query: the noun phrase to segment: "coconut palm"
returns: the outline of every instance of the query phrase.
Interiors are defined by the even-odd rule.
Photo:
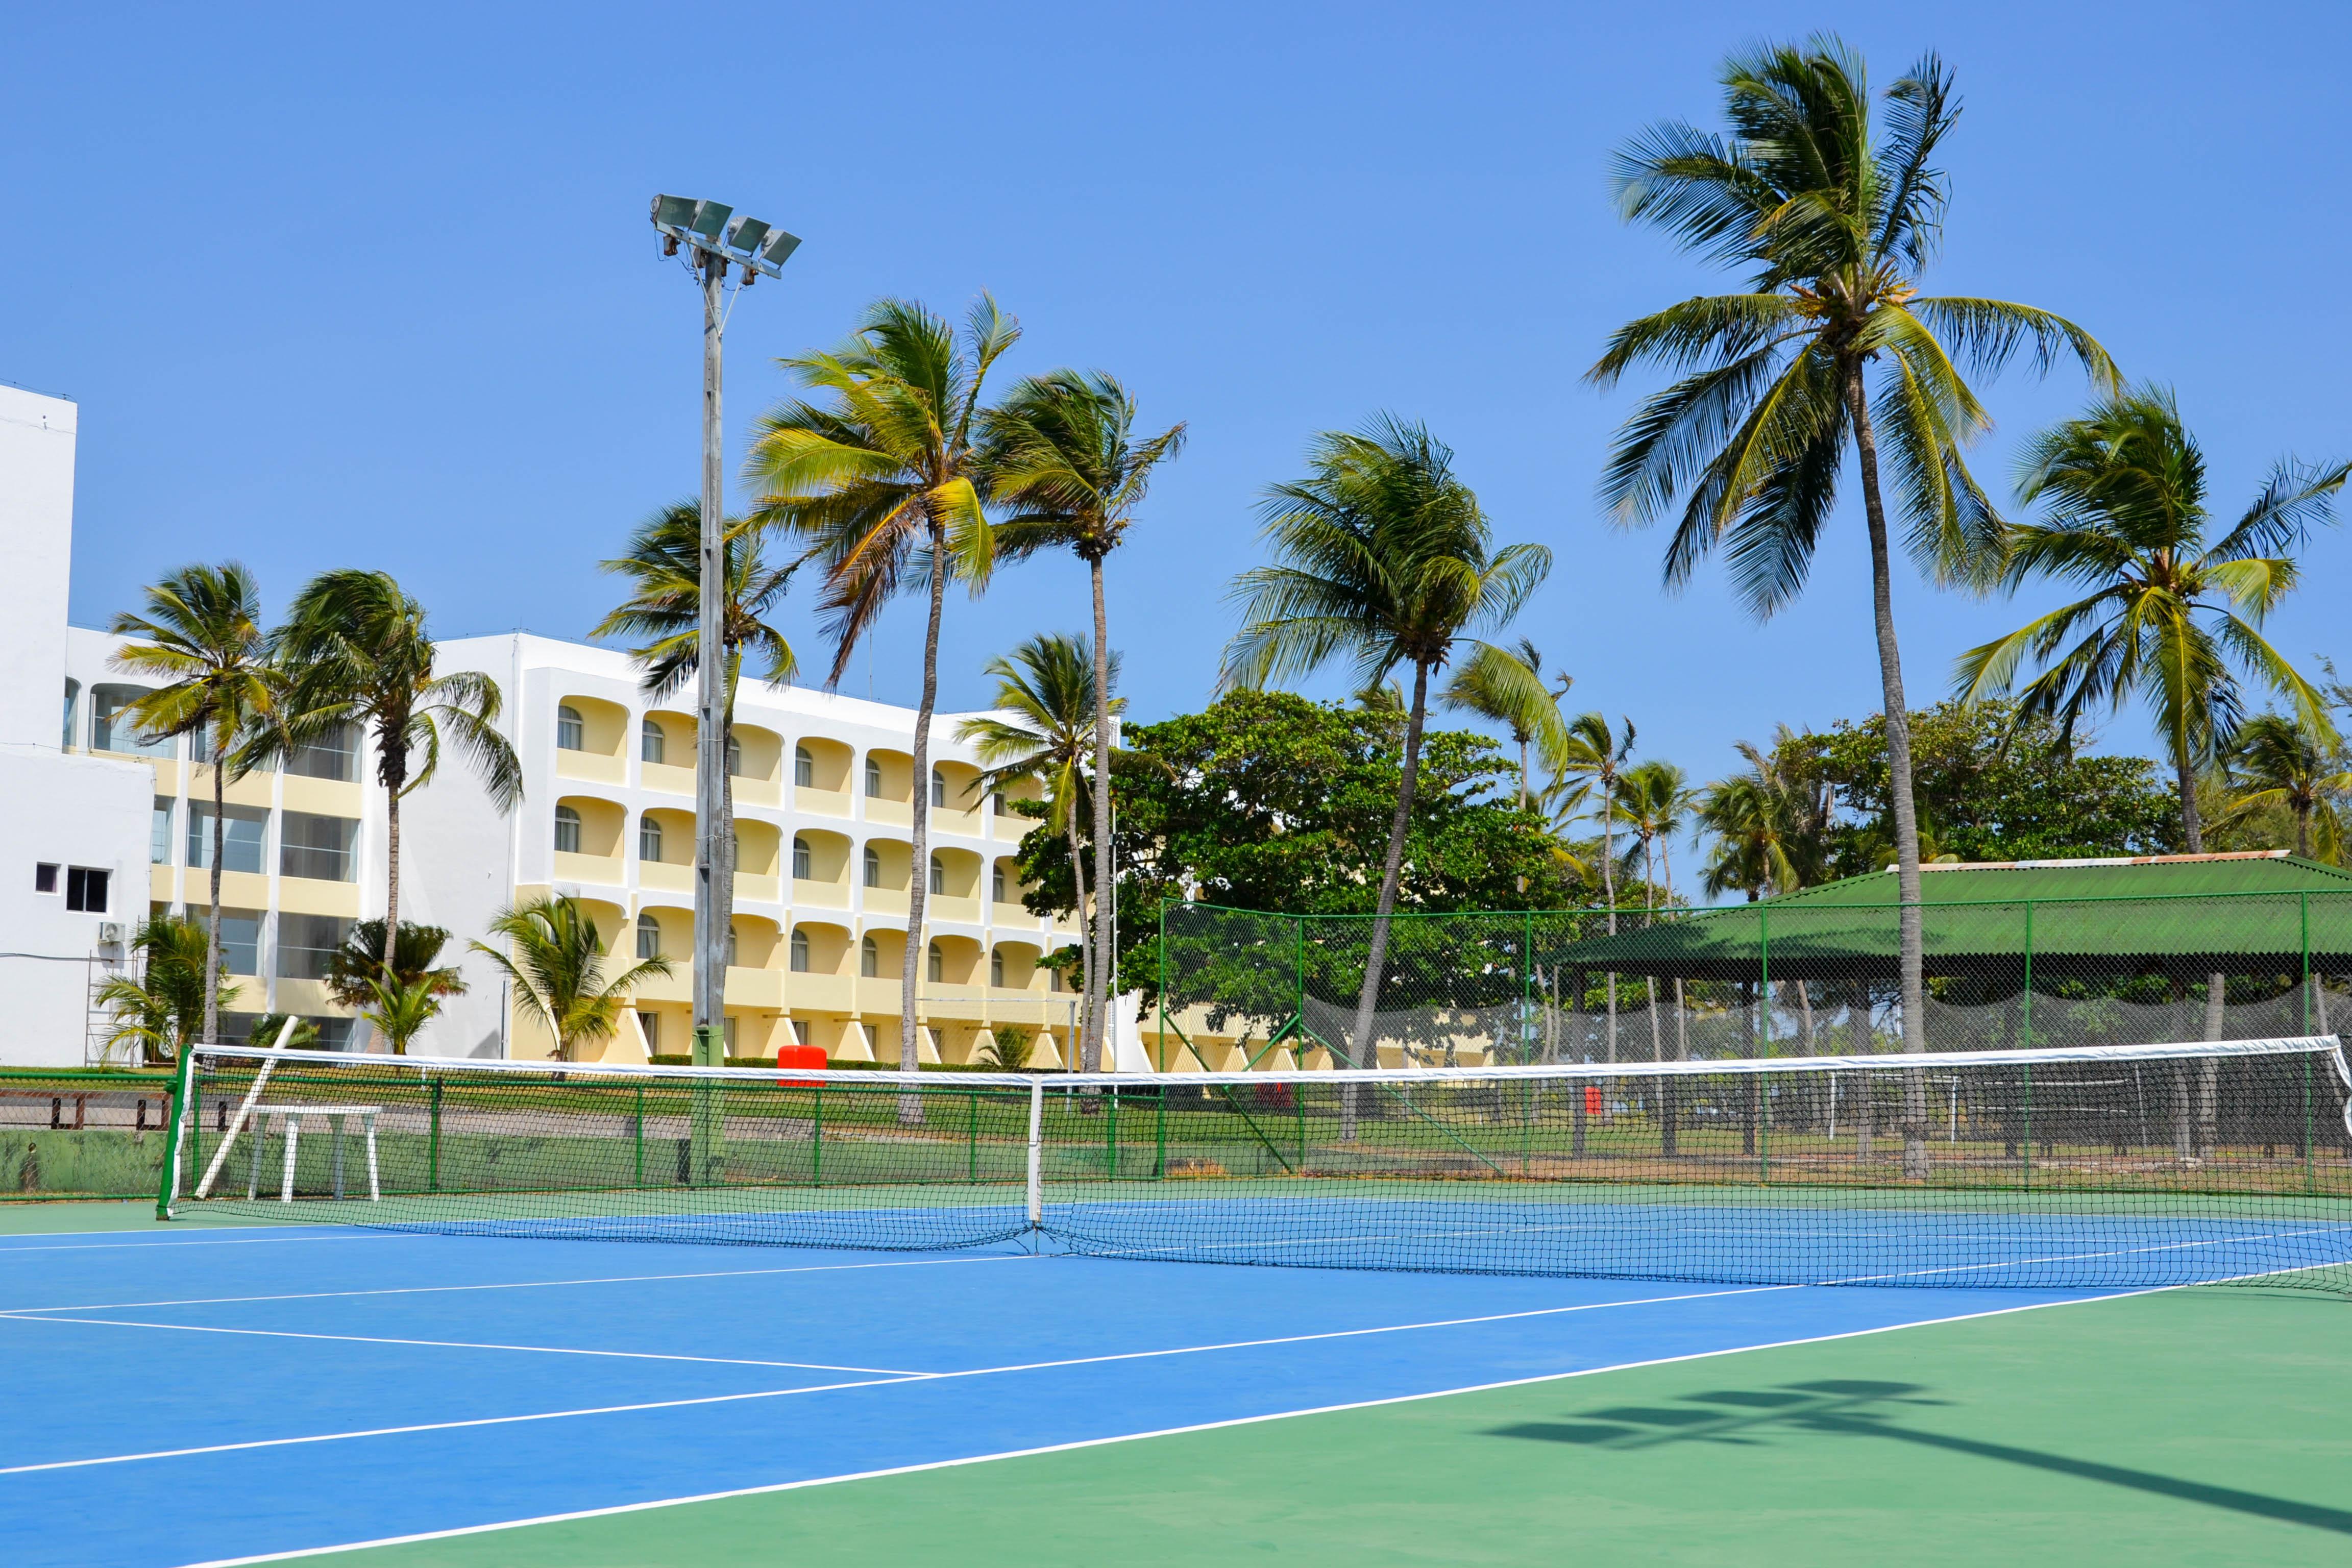
[[[1825,780],[1803,777],[1786,763],[1794,735],[1782,724],[1769,751],[1743,741],[1735,747],[1749,766],[1743,772],[1708,785],[1701,794],[1697,819],[1715,842],[1702,884],[1710,898],[1738,889],[1752,901],[1769,892],[1790,892],[1826,880],[1834,797]]]
[[[1592,710],[1567,722],[1544,799],[1558,828],[1563,830],[1586,813],[1591,803],[1597,798],[1601,829],[1601,868],[1607,931],[1617,935],[1617,857],[1614,847],[1616,794],[1620,778],[1629,763],[1637,735],[1631,718],[1622,720],[1622,733],[1613,732],[1603,713]],[[1612,972],[1604,974],[1604,1038],[1608,1061],[1617,1060],[1617,974]]]
[[[670,974],[671,962],[660,956],[644,960],[607,980],[604,973],[605,948],[591,917],[576,899],[556,896],[534,899],[511,906],[489,922],[489,933],[506,939],[505,949],[475,941],[470,947],[490,959],[514,985],[516,1000],[527,1015],[540,1020],[554,1037],[557,1060],[570,1060],[576,1047],[608,1038],[618,1026],[620,1010],[634,989],[648,978]]]
[[[135,721],[150,734],[192,737],[192,751],[201,752],[209,744],[212,805],[205,964],[199,973],[219,974],[226,787],[229,776],[247,772],[253,759],[237,747],[243,732],[274,719],[278,689],[259,621],[257,584],[247,567],[233,562],[215,566],[198,564],[181,568],[144,590],[145,613],[116,615],[109,628],[117,636],[137,639],[113,656],[114,668],[166,682],[130,706]],[[202,1039],[217,1042],[218,998],[208,990],[202,1011]]]
[[[845,344],[781,362],[829,403],[789,402],[763,416],[746,464],[759,494],[752,519],[801,538],[826,574],[822,605],[836,650],[828,679],[835,683],[889,600],[907,587],[928,593],[922,679],[913,745],[912,864],[929,864],[929,727],[937,694],[937,660],[945,588],[951,578],[979,593],[993,565],[993,533],[983,508],[982,467],[976,449],[986,374],[1020,335],[1018,324],[983,294],[959,334],[940,317],[910,301],[886,299],[873,305]],[[918,1067],[917,964],[902,964],[901,1068]],[[910,879],[908,951],[920,950],[929,880],[919,872]],[[903,1117],[919,1118],[919,1100],[910,1095],[901,1104]]]
[[[696,678],[699,660],[700,503],[688,500],[662,506],[640,523],[620,556],[602,562],[600,569],[628,580],[632,594],[591,630],[592,637],[624,639],[641,670],[641,688],[650,698],[665,699]],[[785,635],[771,622],[789,587],[794,565],[771,565],[763,557],[761,530],[750,522],[730,520],[721,531],[725,567],[720,616],[723,650],[722,750],[732,755],[734,703],[747,661],[755,679],[788,683],[797,672],[797,658]],[[731,931],[733,879],[737,861],[731,770],[723,773],[721,819],[713,825],[712,931]]]
[[[1864,500],[1898,856],[1899,942],[1905,1049],[1926,1050],[1919,864],[1907,712],[1893,615],[1889,529],[1881,486],[1881,458],[1892,470],[1913,559],[1937,581],[1974,581],[1998,554],[2002,522],[1968,469],[1962,452],[1990,423],[1955,361],[1991,374],[2029,346],[2037,369],[2070,353],[2104,386],[2115,381],[2108,354],[2076,325],[2041,310],[1987,298],[1920,295],[1920,279],[1938,251],[1948,186],[1936,158],[1959,111],[1948,70],[1929,53],[1885,93],[1885,123],[1874,127],[1863,60],[1826,35],[1804,44],[1760,47],[1730,58],[1721,71],[1728,136],[1675,121],[1652,128],[1618,153],[1613,183],[1623,216],[1665,228],[1687,249],[1752,271],[1747,292],[1686,300],[1620,328],[1587,377],[1606,387],[1639,363],[1658,363],[1680,374],[1625,424],[1605,471],[1601,494],[1622,523],[1644,525],[1683,500],[1664,565],[1669,584],[1685,583],[1709,551],[1726,549],[1736,590],[1759,616],[1780,609],[1802,590],[1852,446]],[[1906,1103],[1906,1174],[1926,1174],[1925,1079]]]
[[[1013,781],[1034,777],[1044,784],[1048,830],[1065,834],[1073,874],[1074,909],[1081,924],[1107,919],[1099,879],[1094,883],[1097,907],[1089,913],[1088,879],[1080,840],[1080,807],[1087,795],[1087,769],[1106,752],[1097,745],[1097,714],[1117,714],[1125,705],[1116,698],[1099,700],[1095,671],[1101,667],[1115,687],[1119,662],[1117,654],[1097,660],[1084,638],[1051,633],[1025,639],[1008,655],[992,658],[983,670],[997,681],[992,712],[964,720],[955,731],[958,741],[972,745],[986,771],[972,787],[976,790],[997,789]],[[1092,1037],[1089,1026],[1101,1002],[1096,992],[1097,945],[1090,940],[1081,943],[1084,1014],[1081,1040]]]
[[[1121,542],[1159,465],[1181,453],[1187,428],[1181,422],[1153,437],[1136,436],[1136,399],[1108,374],[1065,370],[1020,382],[986,420],[986,463],[994,497],[1010,514],[997,524],[997,550],[1010,560],[1049,547],[1068,547],[1088,564],[1093,614],[1094,695],[1093,819],[1110,822],[1111,751],[1109,646],[1104,587],[1104,560]],[[1087,959],[1087,1026],[1081,1037],[1081,1069],[1099,1070],[1115,937],[1106,912],[1109,900],[1099,893]],[[1095,886],[1101,890],[1112,885],[1110,834],[1095,834]]]
[[[2029,655],[2044,668],[2021,693],[2018,718],[2051,717],[2068,738],[2087,714],[2137,699],[2146,703],[2174,774],[2187,849],[2204,848],[2195,782],[2229,749],[2242,717],[2242,678],[2275,691],[2324,744],[2336,738],[2325,697],[2259,634],[2262,621],[2300,581],[2294,555],[2314,526],[2334,521],[2334,504],[2352,466],[2281,460],[2245,513],[2210,545],[2205,461],[2168,390],[2148,385],[2124,392],[2036,437],[2021,460],[2020,500],[2045,507],[2047,522],[2014,525],[2000,583],[2011,591],[2038,576],[2070,581],[2092,592],[1962,656],[1958,666],[1958,689],[1969,700],[2008,691]]]
[[[522,774],[515,752],[498,729],[502,694],[490,676],[474,671],[435,672],[436,651],[421,603],[406,595],[388,574],[348,568],[324,572],[306,584],[290,605],[286,622],[270,637],[272,653],[288,686],[282,724],[262,744],[297,744],[352,725],[367,730],[375,747],[377,780],[385,792],[387,894],[383,922],[384,964],[396,968],[393,945],[398,931],[402,799],[435,777],[446,747],[454,747],[479,774],[490,803],[503,815],[521,800]]]
[[[1472,491],[1452,470],[1452,451],[1419,425],[1383,415],[1360,433],[1325,433],[1310,447],[1310,477],[1270,488],[1263,504],[1264,531],[1277,561],[1240,574],[1231,590],[1244,624],[1226,648],[1219,685],[1229,690],[1305,675],[1337,658],[1351,664],[1359,687],[1377,685],[1402,664],[1412,668],[1398,803],[1392,817],[1355,1022],[1353,1050],[1360,1066],[1378,1063],[1372,1031],[1413,795],[1432,675],[1479,644],[1473,634],[1507,625],[1549,573],[1551,553],[1538,544],[1493,545],[1491,526]],[[1353,1134],[1353,1092],[1343,1113],[1343,1137]]]
[[[327,956],[321,979],[328,994],[340,1005],[357,1008],[370,1006],[378,999],[378,985],[388,979],[400,986],[424,985],[438,997],[464,994],[467,986],[457,967],[436,967],[437,961],[450,939],[450,932],[437,926],[402,922],[388,973],[383,962],[383,922],[373,919],[355,921],[341,944]]]
[[[2221,826],[2284,808],[2294,823],[2295,854],[2342,864],[2347,841],[2342,805],[2352,790],[2352,774],[2344,748],[2332,737],[2324,738],[2294,718],[2272,712],[2259,715],[2243,722],[2225,760],[2228,804]]]
[[[1439,697],[1450,708],[1477,715],[1506,727],[1519,755],[1517,805],[1523,812],[1530,804],[1530,747],[1533,743],[1549,763],[1557,763],[1566,751],[1569,729],[1559,706],[1574,681],[1565,671],[1556,673],[1556,685],[1547,686],[1542,676],[1543,657],[1531,639],[1523,637],[1508,647],[1482,646],[1460,664]]]
[[[144,962],[141,976],[113,975],[100,987],[95,999],[112,1019],[104,1047],[108,1053],[129,1047],[137,1061],[151,1064],[174,1060],[200,1034],[217,1027],[217,1001],[236,988],[219,968],[215,937],[185,917],[156,915],[142,922],[130,944]]]
[[[445,994],[430,977],[407,980],[395,973],[387,977],[380,974],[366,981],[368,999],[359,1013],[382,1036],[393,1055],[405,1055],[411,1043],[441,1010]]]

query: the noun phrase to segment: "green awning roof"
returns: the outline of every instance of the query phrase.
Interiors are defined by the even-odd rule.
[[[2313,970],[2352,971],[2352,872],[2280,853],[1967,865],[1923,868],[1922,909],[1927,973],[2021,978],[2029,952],[2035,977],[2148,973],[2299,974],[2308,955]],[[1544,962],[1587,971],[1714,980],[1891,978],[1899,973],[1896,879],[1890,871],[1846,879],[1754,904],[1662,913],[1649,927],[1591,939],[1542,954]]]

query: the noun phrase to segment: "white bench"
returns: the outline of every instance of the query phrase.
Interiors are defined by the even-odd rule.
[[[375,1124],[381,1107],[373,1105],[255,1105],[249,1112],[254,1119],[252,1142],[253,1152],[247,1195],[249,1201],[257,1195],[268,1118],[278,1117],[285,1139],[280,1202],[291,1204],[300,1124],[306,1117],[331,1119],[334,1129],[332,1171],[333,1196],[339,1200],[344,1196],[342,1152],[346,1119],[356,1117],[362,1121],[365,1139],[370,1202],[381,1201]]]

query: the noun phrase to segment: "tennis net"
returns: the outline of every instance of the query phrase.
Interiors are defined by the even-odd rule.
[[[2250,1279],[2352,1291],[2352,1078],[2335,1036],[2080,1049],[1367,1071],[1095,1076],[638,1068],[197,1047],[186,1067],[164,1186],[167,1213],[505,1236],[912,1249],[1013,1244],[1113,1258],[1759,1283],[2136,1288]]]

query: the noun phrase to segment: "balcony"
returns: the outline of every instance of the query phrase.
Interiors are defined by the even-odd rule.
[[[552,853],[552,869],[555,879],[562,881],[582,881],[614,887],[622,886],[625,880],[622,864],[617,858],[557,850]]]
[[[625,783],[626,763],[623,757],[560,748],[556,752],[556,772],[562,777],[616,784]]]
[[[803,879],[794,879],[792,885],[792,898],[794,904],[816,907],[846,910],[849,906],[849,889],[841,883]]]
[[[864,799],[865,818],[871,823],[911,828],[912,823],[911,806],[906,802],[869,796]]]
[[[859,983],[850,976],[787,972],[783,993],[785,1003],[794,1011],[851,1012],[856,1007],[856,986]]]
[[[783,971],[730,966],[726,972],[725,1000],[729,1005],[779,1010],[784,1006],[785,985]]]
[[[860,977],[855,982],[855,1010],[871,1014],[897,1016],[901,999],[902,983],[898,977],[875,978]]]
[[[695,795],[696,774],[692,767],[647,762],[640,763],[643,788],[690,796]]]
[[[976,924],[981,921],[981,905],[979,900],[933,893],[927,901],[927,916],[932,920]]]
[[[266,876],[247,872],[224,871],[222,878],[223,909],[267,909],[269,904],[269,880]],[[205,907],[209,901],[210,872],[204,868],[188,868],[185,901],[193,907]],[[344,884],[327,884],[331,887],[348,886]]]
[[[692,999],[692,967],[689,959],[672,955],[672,972],[667,975],[648,975],[641,978],[632,989],[637,1002],[668,1002],[690,1004]]]
[[[868,913],[905,918],[908,911],[908,894],[902,889],[868,887],[864,889],[864,909]]]
[[[667,862],[640,861],[638,868],[638,884],[644,889],[690,894],[694,889],[695,868],[690,865]],[[561,862],[567,858],[558,854],[557,860]]]
[[[772,903],[780,902],[782,898],[780,879],[774,876],[739,872],[733,879],[733,890],[736,900]]]
[[[795,786],[792,803],[794,809],[805,813],[846,817],[851,815],[851,796],[841,791],[825,789],[812,785]]]
[[[980,810],[935,805],[930,809],[929,821],[934,832],[974,838],[984,837],[986,831],[983,815]]]

